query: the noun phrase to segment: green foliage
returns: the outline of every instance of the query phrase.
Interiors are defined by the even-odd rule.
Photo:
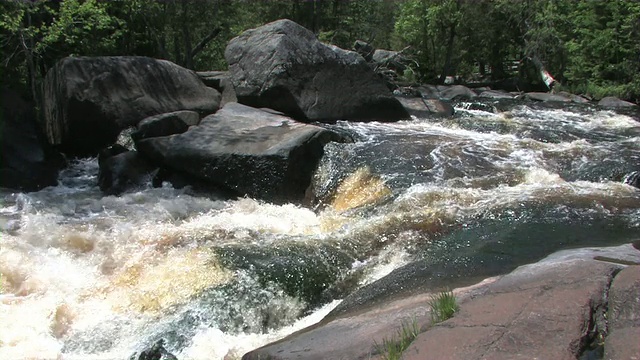
[[[381,354],[382,358],[386,360],[396,360],[401,358],[402,354],[416,338],[420,332],[420,329],[415,318],[414,318],[411,323],[403,323],[401,327],[393,337],[389,338],[383,338],[383,344],[373,343],[377,353]]]
[[[460,310],[456,298],[452,291],[442,291],[430,299],[429,303],[431,310],[431,317],[434,324],[444,321],[452,317],[456,311]]]
[[[116,52],[116,40],[122,36],[123,31],[119,29],[125,25],[123,20],[108,14],[108,2],[93,0],[66,0],[60,3],[59,9],[55,9],[51,6],[45,5],[46,11],[56,15],[50,24],[44,24],[36,30],[41,37],[33,50],[40,55],[49,49],[57,48],[66,50],[66,55],[102,55]]]
[[[514,75],[533,81],[539,76],[539,71],[527,71],[525,65],[515,72],[511,68],[513,63],[525,64],[533,58],[569,89],[581,89],[594,95],[611,94],[638,100],[640,94],[640,1],[510,0],[373,0],[369,1],[309,0],[279,0],[269,1],[247,0],[129,0],[125,1],[77,0],[41,1],[0,1],[0,74],[4,83],[36,98],[44,75],[60,59],[66,56],[137,55],[166,59],[195,70],[225,70],[224,50],[229,40],[247,29],[282,18],[289,18],[315,32],[321,40],[345,48],[351,48],[355,40],[365,40],[376,48],[401,50],[417,62],[408,76],[420,81],[442,81],[447,75],[457,75],[465,78],[501,80]]]

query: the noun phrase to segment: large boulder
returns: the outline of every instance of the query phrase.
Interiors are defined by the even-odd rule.
[[[451,104],[437,99],[424,99],[421,97],[401,96],[397,96],[398,99],[411,115],[418,118],[441,117],[449,117],[454,115],[454,109]]]
[[[113,143],[122,129],[136,125],[139,121],[149,116],[180,110],[192,110],[204,115],[215,112],[219,107],[220,95],[216,90],[206,87],[195,73],[170,62],[143,57],[79,57],[61,59],[47,74],[45,80],[43,105],[45,116],[44,128],[49,142],[67,154],[79,156],[94,155],[101,149]]]
[[[524,98],[529,100],[545,102],[572,102],[572,99],[569,97],[561,94],[557,94],[540,92],[528,92],[523,95]]]
[[[611,97],[605,97],[601,99],[598,103],[599,106],[610,108],[622,108],[637,107],[637,105],[633,103],[619,99],[620,98],[609,96]]]
[[[215,114],[205,117],[198,126],[192,127],[183,134],[145,139],[137,143],[138,150],[158,164],[169,169],[182,172],[220,187],[234,191],[239,194],[276,202],[299,201],[304,199],[314,171],[323,153],[324,145],[330,141],[338,141],[342,138],[333,132],[317,126],[299,123],[287,117],[235,103],[229,103]]]
[[[477,94],[472,90],[465,86],[461,85],[438,85],[437,88],[439,92],[441,99],[450,101],[457,100],[469,100],[477,97]]]
[[[512,94],[505,91],[499,90],[492,90],[488,89],[490,90],[485,90],[479,93],[478,97],[482,98],[495,99],[493,100],[504,99],[512,99],[516,97]]]
[[[6,88],[1,88],[0,93],[0,186],[25,191],[34,191],[57,183],[58,172],[65,164],[63,157],[48,145],[38,126],[32,105],[23,100],[18,94]]]
[[[362,57],[354,52],[321,43],[312,32],[290,20],[279,20],[255,29],[248,30],[230,41],[225,52],[225,57],[229,65],[229,70],[239,102],[256,108],[267,107],[281,111],[298,120],[329,122],[337,120],[365,121],[369,120],[392,121],[410,117],[408,113],[394,97],[381,78],[377,76]]]

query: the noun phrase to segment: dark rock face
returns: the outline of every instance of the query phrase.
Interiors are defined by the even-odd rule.
[[[148,117],[138,123],[137,128],[138,129],[131,134],[132,140],[137,141],[145,138],[154,137],[167,136],[182,133],[188,130],[189,126],[197,125],[200,119],[198,112],[185,110]]]
[[[364,41],[360,40],[356,40],[353,46],[353,50],[355,51],[359,54],[368,62],[372,61],[373,57],[373,54],[375,50],[372,45]]]
[[[125,191],[145,184],[149,182],[157,170],[157,167],[150,163],[145,159],[136,151],[130,151],[119,145],[114,145],[103,150],[99,156],[99,165],[98,184],[101,190],[108,195],[118,195]]]
[[[202,80],[206,86],[211,87],[215,89],[222,94],[221,102],[220,107],[224,106],[227,102],[237,102],[237,97],[231,80],[227,71],[208,71],[204,72],[197,72],[198,75]]]
[[[25,191],[36,191],[48,186],[57,184],[58,171],[65,165],[64,158],[48,145],[38,126],[33,108],[16,93],[3,87],[0,92],[0,186]]]
[[[115,142],[117,136],[122,129],[135,125],[141,120],[149,116],[181,110],[193,110],[203,115],[215,112],[219,108],[220,95],[216,90],[206,87],[195,73],[167,61],[141,57],[80,57],[62,59],[49,71],[45,79],[44,100],[43,106],[45,115],[44,128],[48,141],[65,153],[78,156],[95,155],[101,149]]]
[[[599,106],[611,108],[620,108],[633,107],[637,107],[637,105],[633,103],[622,100],[616,97],[603,97],[598,103]]]
[[[625,176],[623,182],[626,184],[633,186],[637,188],[640,188],[640,171],[635,171]]]
[[[275,202],[299,201],[304,199],[305,193],[311,182],[311,177],[323,152],[324,145],[328,142],[342,140],[337,134],[316,126],[298,123],[289,118],[235,103],[229,103],[215,114],[205,117],[200,123],[182,134],[165,137],[150,138],[139,141],[137,147],[139,151],[163,167],[179,171],[237,193]]]
[[[402,105],[395,99],[380,77],[376,75],[363,58],[356,53],[320,43],[312,32],[289,20],[278,20],[258,28],[246,31],[241,35],[231,40],[226,48],[225,57],[229,65],[229,71],[239,102],[256,108],[267,107],[280,111],[294,118],[304,121],[316,121],[329,122],[337,120],[365,121],[369,120],[392,121],[409,117]]]
[[[164,340],[160,339],[150,347],[140,352],[140,354],[134,353],[128,360],[177,360],[176,356],[175,356],[165,349],[164,344]]]

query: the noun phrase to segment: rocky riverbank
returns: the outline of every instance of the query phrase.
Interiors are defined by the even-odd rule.
[[[242,359],[385,359],[384,349],[374,346],[397,335],[403,324],[415,321],[422,331],[403,353],[403,359],[577,359],[629,359],[640,358],[640,344],[637,340],[640,334],[640,251],[629,244],[615,247],[577,249],[557,252],[536,263],[519,267],[507,275],[489,278],[473,286],[455,289],[461,309],[450,320],[431,326],[428,301],[433,294],[424,293],[384,303],[365,311],[355,309],[247,354]]]

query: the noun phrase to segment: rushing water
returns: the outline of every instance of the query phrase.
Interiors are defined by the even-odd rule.
[[[339,123],[331,126],[354,137],[355,143],[328,145],[313,184],[320,201],[313,209],[292,205],[274,205],[250,199],[225,200],[186,189],[144,188],[117,196],[102,196],[97,187],[97,160],[76,161],[60,175],[60,184],[31,194],[1,192],[0,231],[0,359],[123,359],[161,338],[179,359],[237,359],[245,352],[317,322],[351,292],[414,260],[443,265],[442,271],[456,272],[487,267],[502,269],[539,258],[559,248],[623,243],[635,237],[640,226],[640,191],[620,182],[624,175],[640,168],[640,124],[637,117],[588,107],[553,108],[518,104],[483,104],[485,111],[461,102],[453,119],[418,119],[396,123]]]

